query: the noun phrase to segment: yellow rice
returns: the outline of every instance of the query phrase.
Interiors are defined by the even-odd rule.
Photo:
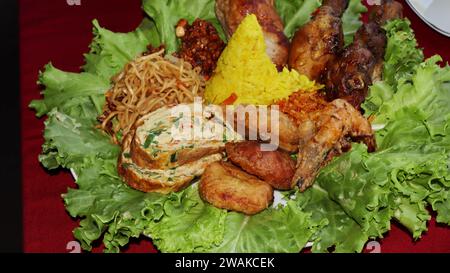
[[[296,91],[310,92],[315,91],[321,87],[310,80],[305,76],[299,74],[296,70],[289,71],[286,67],[279,73],[275,65],[271,62],[270,58],[266,53],[266,45],[264,39],[262,30],[255,15],[251,14],[246,17],[241,23],[229,41],[227,46],[219,58],[217,66],[212,77],[207,83],[205,91],[205,100],[210,103],[219,104],[231,96],[237,97],[233,104],[241,104],[239,103],[265,105],[272,104],[274,101],[285,98]]]

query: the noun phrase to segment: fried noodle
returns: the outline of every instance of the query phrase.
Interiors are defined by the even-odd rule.
[[[195,96],[203,96],[205,85],[205,80],[200,74],[199,68],[192,68],[191,64],[173,56],[168,56],[164,57],[164,49],[150,54],[145,54],[126,64],[122,72],[117,75],[112,79],[113,83],[113,87],[106,93],[106,102],[103,113],[98,119],[101,123],[100,128],[112,136],[114,142],[119,143],[117,135],[120,132],[123,136],[127,134],[135,123],[144,115],[166,105],[172,105],[193,102]]]

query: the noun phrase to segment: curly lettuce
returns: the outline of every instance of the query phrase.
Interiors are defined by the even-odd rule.
[[[377,111],[382,103],[391,99],[393,95],[397,91],[400,81],[409,81],[416,66],[422,62],[424,58],[422,50],[418,48],[414,33],[410,26],[409,19],[395,19],[397,20],[388,21],[384,28],[386,32],[387,40],[386,50],[384,59],[383,76],[383,80],[374,83],[370,88],[371,92],[363,105],[363,107],[367,115],[372,114]]]

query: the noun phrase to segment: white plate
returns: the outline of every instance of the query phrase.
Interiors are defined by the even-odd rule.
[[[450,0],[408,0],[406,1],[415,13],[428,25],[432,28],[445,36],[450,37]]]
[[[78,179],[77,175],[72,167],[71,169],[70,167],[70,171],[75,181]]]

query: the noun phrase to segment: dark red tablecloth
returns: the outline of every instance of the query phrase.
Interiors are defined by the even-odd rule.
[[[66,192],[68,187],[76,187],[69,172],[65,171],[46,172],[37,159],[43,143],[43,119],[37,119],[32,111],[27,106],[31,100],[39,98],[39,89],[36,83],[39,70],[50,61],[58,68],[69,71],[78,72],[83,62],[83,53],[87,52],[92,36],[92,19],[97,18],[102,26],[114,31],[127,32],[133,30],[140,22],[143,16],[140,6],[140,0],[79,0],[80,5],[71,5],[67,3],[76,1],[54,0],[39,1],[29,0],[20,0],[20,44],[22,128],[23,215],[24,237],[24,252],[69,252],[66,248],[68,243],[74,240],[72,232],[79,222],[71,218],[66,212],[60,195]],[[429,230],[419,242],[414,242],[409,233],[394,224],[391,231],[381,241],[381,252],[450,252],[450,228],[436,224],[433,218],[429,225]],[[439,53],[446,61],[450,60],[450,39],[435,32],[421,21],[405,4],[405,14],[411,21],[420,45],[424,50],[427,57]],[[128,252],[155,252],[149,239],[141,238],[134,240],[126,250]],[[101,251],[101,246],[97,246],[93,251]]]

